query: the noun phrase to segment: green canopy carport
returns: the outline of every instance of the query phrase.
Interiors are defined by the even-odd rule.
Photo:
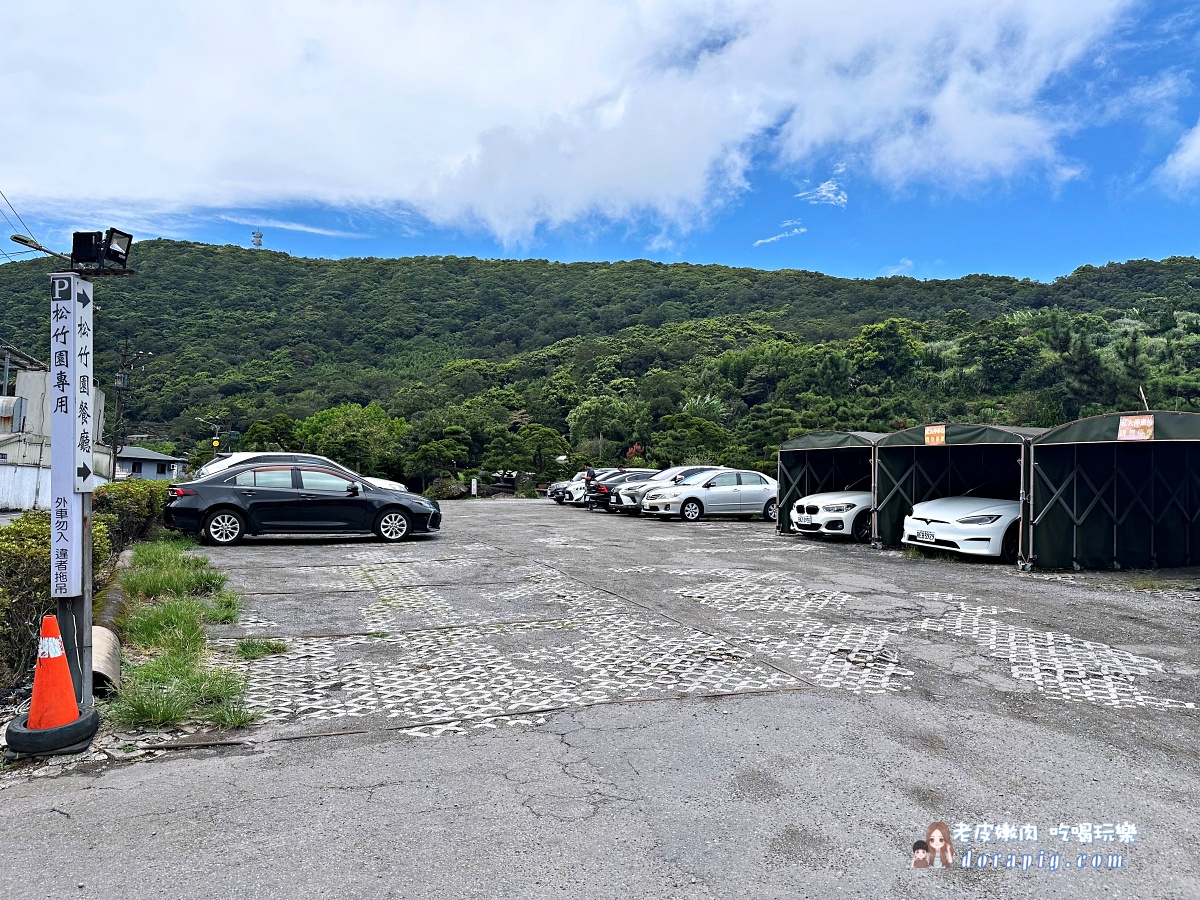
[[[853,489],[870,490],[873,480],[874,446],[885,435],[872,432],[813,432],[787,441],[780,446],[778,454],[778,506],[777,531],[788,534],[793,530],[788,512],[799,498],[815,493]]]
[[[1031,564],[1047,568],[1137,568],[1187,566],[1200,563],[1200,414],[1163,411],[1146,411],[1095,416],[1061,425],[1035,438],[1031,446],[1031,494],[1027,529]]]
[[[913,427],[884,437],[875,446],[875,537],[884,546],[900,545],[903,534],[903,520],[915,504],[926,500],[967,494],[1006,500],[1023,500],[1027,482],[1027,444],[1046,429],[951,423]]]

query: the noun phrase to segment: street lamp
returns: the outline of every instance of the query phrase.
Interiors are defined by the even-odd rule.
[[[136,274],[126,267],[133,238],[131,234],[110,227],[106,232],[75,232],[72,236],[72,251],[69,256],[46,248],[29,236],[17,234],[11,235],[11,240],[26,247],[69,261],[73,272],[87,276],[126,276]]]
[[[34,239],[25,235],[15,234],[10,239],[14,242],[41,252],[64,259],[72,259],[68,256],[48,249],[43,246]]]

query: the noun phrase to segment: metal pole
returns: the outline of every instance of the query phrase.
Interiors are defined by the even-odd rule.
[[[4,357],[3,372],[2,391],[0,391],[0,396],[8,396],[9,381],[10,375],[10,363],[11,353],[7,349]]]
[[[93,543],[92,520],[93,494],[89,492],[82,495],[83,517],[83,539],[82,578],[83,596],[79,598],[80,608],[76,618],[77,638],[81,671],[81,682],[78,686],[78,695],[81,708],[93,707],[92,623],[93,601]]]

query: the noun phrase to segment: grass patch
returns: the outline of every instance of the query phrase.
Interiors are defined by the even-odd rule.
[[[161,540],[137,545],[134,549],[131,567],[120,575],[121,586],[128,600],[136,602],[172,597],[205,596],[216,594],[226,587],[227,577],[212,567],[206,558],[186,554],[191,544],[170,540]]]
[[[251,660],[278,654],[286,653],[289,648],[286,642],[276,640],[252,638],[237,641],[236,653],[238,657],[245,660]]]
[[[125,726],[151,725],[162,726],[176,724],[184,720],[208,722],[223,727],[243,727],[253,721],[253,716],[244,705],[244,683],[237,674],[228,670],[203,668],[199,654],[170,651],[130,669],[116,699],[108,705],[107,714],[112,721]]]
[[[205,620],[210,623],[223,624],[231,624],[237,621],[242,611],[242,602],[240,596],[235,593],[227,591],[221,591],[213,597],[211,603],[205,610]]]
[[[1130,583],[1130,587],[1135,590],[1161,590],[1166,589],[1170,586],[1165,582],[1149,575],[1141,575],[1131,578]]]
[[[131,567],[120,575],[126,595],[126,614],[119,626],[126,647],[145,659],[127,667],[120,692],[106,707],[106,717],[122,726],[167,726],[186,721],[208,722],[223,728],[245,727],[255,719],[244,703],[245,684],[241,676],[232,670],[205,667],[205,622],[234,623],[242,610],[240,597],[224,589],[227,577],[211,567],[206,559],[186,554],[192,543],[169,538],[136,546]]]

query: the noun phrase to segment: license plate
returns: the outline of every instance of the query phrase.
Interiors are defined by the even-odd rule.
[[[797,520],[799,524],[803,525],[807,525],[812,524],[812,515],[800,515]]]
[[[921,541],[934,542],[936,541],[936,537],[934,533],[930,531],[916,531],[916,539]]]

